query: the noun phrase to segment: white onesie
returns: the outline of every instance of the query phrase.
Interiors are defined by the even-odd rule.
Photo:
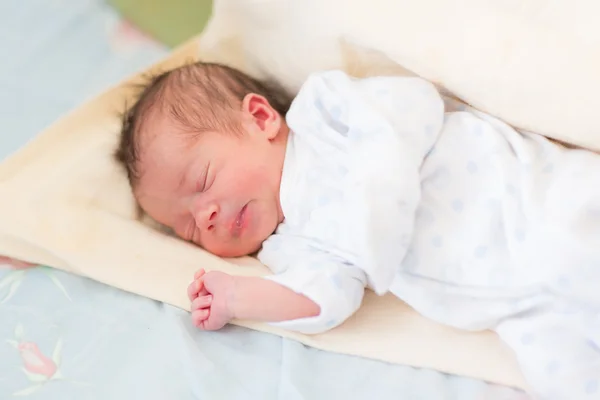
[[[367,285],[380,295],[390,291],[428,318],[457,328],[470,330],[493,329],[515,351],[524,373],[537,395],[544,399],[600,399],[600,156],[587,151],[567,150],[538,135],[518,132],[500,121],[475,110],[446,112],[444,102],[434,86],[422,79],[403,77],[352,78],[338,70],[312,75],[302,87],[286,118],[291,130],[281,184],[281,204],[286,219],[259,252],[259,259],[275,273],[268,278],[312,299],[322,308],[319,316],[272,324],[304,333],[320,333],[342,323],[359,308]]]

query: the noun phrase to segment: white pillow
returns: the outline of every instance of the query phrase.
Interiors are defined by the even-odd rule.
[[[519,128],[536,132],[558,140],[600,151],[600,118],[596,116],[600,107],[600,2],[596,0],[367,0],[215,0],[215,16],[202,40],[203,50],[222,48],[225,42],[239,54],[245,55],[242,67],[258,75],[271,75],[280,79],[291,89],[297,89],[309,72],[321,69],[338,68],[353,69],[357,63],[360,74],[379,73],[390,68],[390,59],[422,76],[443,86],[475,107],[498,117]],[[372,50],[382,52],[388,59],[376,54]],[[359,46],[348,53],[349,45]],[[212,58],[219,59],[220,55],[210,54]]]

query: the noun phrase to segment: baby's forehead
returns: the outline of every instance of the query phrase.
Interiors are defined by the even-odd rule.
[[[138,183],[138,188],[143,192],[151,193],[154,196],[161,192],[164,194],[173,193],[179,182],[187,175],[190,164],[193,160],[190,147],[183,144],[178,135],[174,135],[162,132],[156,134],[152,134],[153,138],[144,143],[140,153],[139,166],[140,177]]]
[[[168,116],[157,114],[159,115],[152,115],[146,122],[146,127],[139,132],[137,140],[140,152],[140,160],[143,164],[145,161],[166,163],[167,166],[176,162],[183,154],[191,141],[195,140],[194,135],[190,135]]]

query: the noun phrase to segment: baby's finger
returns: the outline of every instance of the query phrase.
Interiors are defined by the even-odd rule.
[[[190,301],[192,301],[199,296],[202,296],[208,294],[205,287],[202,278],[191,283],[188,287],[188,297]]]
[[[203,269],[198,270],[195,274],[194,277],[195,281],[196,280],[203,276],[205,274],[205,270]]]
[[[205,295],[207,296],[202,296],[198,297],[192,302],[191,309],[194,310],[211,307],[210,306],[212,302],[212,296],[210,295]]]
[[[187,292],[188,298],[191,302],[192,301],[198,296],[198,282],[196,281],[192,281],[194,282],[190,283],[187,289]]]
[[[192,301],[200,295],[199,293],[204,290],[204,284],[202,279],[200,279],[205,273],[204,269],[200,269],[200,270],[196,272],[194,276],[194,280],[188,287],[187,292],[189,300]],[[204,296],[207,293],[203,293]]]
[[[210,313],[209,309],[203,309],[199,310],[193,311],[191,315],[193,324],[197,327],[201,327],[203,322],[209,317]]]

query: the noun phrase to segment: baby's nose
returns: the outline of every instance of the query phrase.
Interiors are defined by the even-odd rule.
[[[215,204],[210,204],[202,209],[200,213],[198,213],[197,224],[200,229],[203,229],[208,231],[212,231],[215,227],[219,213],[219,207]]]

